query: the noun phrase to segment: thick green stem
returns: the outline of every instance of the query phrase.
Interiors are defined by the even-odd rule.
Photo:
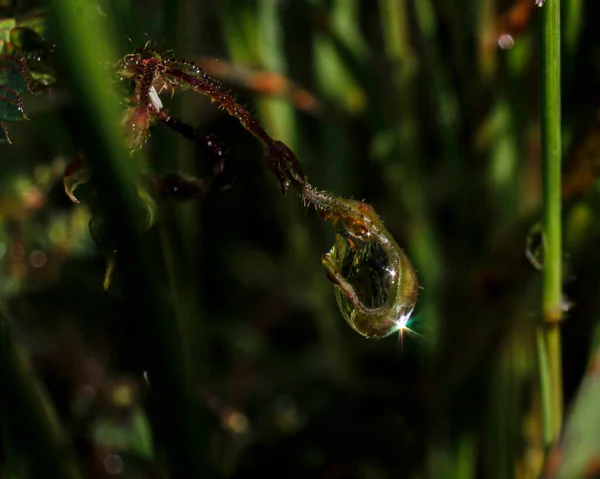
[[[562,388],[560,322],[562,318],[562,253],[561,222],[561,135],[560,26],[560,0],[548,0],[542,8],[541,15],[541,105],[542,109],[541,126],[543,193],[543,222],[544,258],[542,307],[545,325],[545,341],[548,355],[549,395],[541,394],[550,399],[543,406],[551,415],[551,431],[544,435],[554,441],[558,438],[562,422]]]

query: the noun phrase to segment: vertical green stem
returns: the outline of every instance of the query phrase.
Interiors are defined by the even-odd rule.
[[[548,0],[542,8],[541,17],[541,103],[542,109],[541,128],[543,183],[543,222],[544,258],[542,307],[545,325],[545,340],[548,357],[549,394],[541,396],[550,398],[543,406],[551,415],[551,433],[545,435],[555,441],[560,431],[562,420],[562,386],[560,324],[562,317],[562,281],[561,194],[561,122],[560,59],[560,0]]]

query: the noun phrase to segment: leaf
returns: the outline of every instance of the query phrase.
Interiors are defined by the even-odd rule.
[[[5,18],[0,20],[0,52],[4,51],[2,47],[4,43],[8,43],[10,40],[10,32],[16,27],[17,23],[16,18]]]
[[[22,105],[21,94],[28,91],[28,84],[23,71],[23,65],[17,58],[10,56],[2,56],[0,59],[0,121],[15,121],[27,119]]]
[[[117,267],[117,251],[112,251],[107,254],[106,261],[105,274],[103,286],[104,291],[107,292],[115,276]]]
[[[593,356],[567,420],[562,439],[559,445],[550,453],[546,467],[546,478],[551,479],[586,478],[600,477],[600,410],[598,406],[600,402],[600,351],[598,347]]]
[[[69,163],[65,169],[63,180],[64,188],[67,195],[74,203],[79,204],[79,200],[75,197],[74,192],[79,185],[87,183],[90,179],[92,174],[90,166],[85,160],[84,155],[80,154],[73,160]]]
[[[92,429],[92,435],[96,444],[113,451],[124,451],[131,452],[144,459],[152,459],[154,452],[151,430],[147,419],[143,410],[138,406],[134,406],[130,416],[127,421],[118,421],[113,418],[101,418],[96,421]]]
[[[39,86],[49,86],[57,82],[56,72],[50,61],[51,52],[42,36],[32,28],[26,27],[19,25],[10,32],[10,44],[17,45],[20,50],[20,55],[26,62],[30,84],[30,90],[34,90]]]
[[[22,95],[27,92],[35,92],[38,86],[46,86],[56,82],[56,74],[49,60],[50,52],[43,38],[46,31],[46,22],[44,16],[39,14],[30,15],[19,21],[13,18],[0,19],[0,142],[11,142],[4,122],[25,120],[29,119],[23,110]]]
[[[10,142],[7,130],[3,122],[10,121],[16,121],[28,119],[24,111],[21,96],[22,93],[28,90],[28,84],[23,73],[23,63],[14,57],[7,55],[0,55],[0,129],[3,133],[0,137],[0,141]]]

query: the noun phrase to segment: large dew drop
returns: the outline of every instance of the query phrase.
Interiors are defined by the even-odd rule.
[[[330,252],[324,255],[322,261],[329,278],[334,284],[337,301],[342,314],[355,331],[368,338],[381,338],[405,328],[417,301],[419,285],[415,270],[408,258],[387,230],[371,206],[365,203],[341,198],[312,189],[305,189],[303,196],[317,207],[326,219],[331,221],[338,230],[335,243]]]

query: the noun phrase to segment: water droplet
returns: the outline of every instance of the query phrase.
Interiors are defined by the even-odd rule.
[[[564,313],[568,312],[575,307],[575,303],[571,300],[563,293],[562,298],[561,306]]]
[[[543,271],[543,239],[541,223],[537,222],[531,229],[528,235],[526,245],[526,249],[525,253],[528,260],[533,267],[539,271]]]
[[[305,201],[314,204],[324,217],[332,222],[338,231],[335,242],[330,252],[324,255],[322,261],[329,278],[333,282],[338,305],[342,314],[355,331],[368,338],[382,338],[400,330],[405,327],[417,301],[419,286],[417,275],[410,261],[385,227],[371,206],[360,201],[344,199],[316,190],[311,187],[305,187],[303,193]]]
[[[504,50],[508,50],[513,48],[515,43],[513,37],[508,34],[504,34],[499,37],[498,42],[499,47],[503,49]]]
[[[123,471],[124,465],[122,458],[116,454],[107,454],[104,460],[104,466],[108,474],[113,475],[119,475]]]
[[[29,260],[31,264],[34,268],[43,268],[46,264],[47,260],[47,256],[45,252],[41,250],[34,250],[30,255]]]
[[[22,260],[25,254],[25,249],[22,244],[18,243],[17,243],[13,245],[12,244],[11,253],[11,258],[14,260],[18,261]]]

